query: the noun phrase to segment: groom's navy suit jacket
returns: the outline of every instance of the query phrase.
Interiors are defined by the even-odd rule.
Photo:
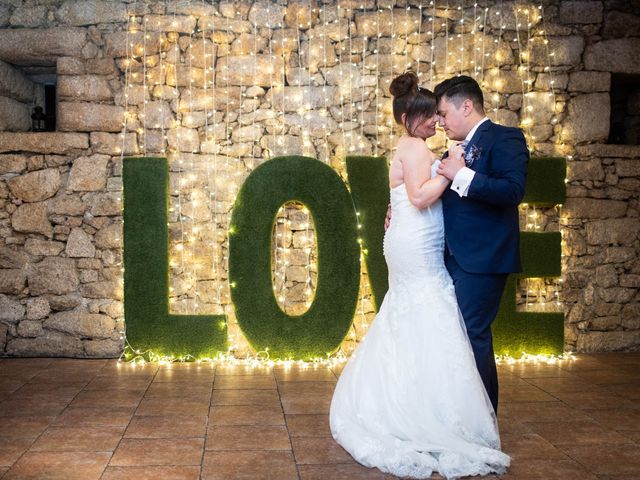
[[[529,152],[522,131],[516,128],[502,126],[487,120],[480,125],[469,143],[479,149],[480,153],[469,168],[476,172],[465,198],[448,188],[443,195],[443,211],[447,247],[462,269],[470,273],[491,274],[519,272],[521,268],[519,250],[518,205],[524,197]]]

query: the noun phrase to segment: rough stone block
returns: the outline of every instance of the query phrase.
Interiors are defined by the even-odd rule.
[[[568,198],[562,210],[572,218],[590,219],[599,218],[603,219],[610,218],[617,218],[625,216],[627,209],[627,202],[611,200],[605,200],[586,198]]]
[[[216,84],[221,85],[244,85],[271,86],[274,79],[274,74],[282,71],[283,64],[282,57],[275,60],[268,55],[259,54],[254,56],[226,56],[218,59],[216,70]]]
[[[66,295],[46,295],[46,298],[50,305],[53,311],[61,311],[73,309],[81,304],[83,300],[79,293],[73,293]]]
[[[278,5],[268,1],[257,1],[251,5],[249,12],[249,21],[253,24],[260,28],[271,28],[275,25],[283,23],[285,12],[285,7],[281,5]]]
[[[126,155],[137,155],[139,152],[136,133],[127,133],[123,138],[122,134],[115,134],[104,132],[92,132],[90,135],[90,143],[94,153],[97,153],[111,155],[123,153]]]
[[[21,269],[25,266],[29,259],[27,255],[21,250],[18,250],[17,247],[0,246],[0,268],[13,269]]]
[[[79,257],[95,257],[95,248],[89,235],[80,228],[73,228],[67,240],[67,245],[65,251],[68,257],[72,258]]]
[[[50,305],[46,298],[41,296],[42,297],[37,297],[28,299],[27,301],[26,318],[30,320],[37,320],[45,318],[51,311]]]
[[[45,169],[27,173],[13,178],[8,183],[9,189],[14,196],[26,202],[38,202],[51,197],[56,194],[61,184],[60,172],[56,169]]]
[[[560,2],[559,17],[561,22],[567,24],[583,24],[598,23],[602,22],[603,16],[603,5],[601,1],[577,1],[566,1]]]
[[[147,31],[160,32],[165,32],[192,33],[196,26],[196,19],[194,16],[180,15],[146,15],[145,20],[147,24]]]
[[[79,285],[78,273],[73,259],[54,257],[48,257],[40,262],[31,266],[27,273],[30,290],[31,294],[36,296],[46,294],[62,295],[76,291]],[[50,302],[52,306],[54,302]]]
[[[506,30],[515,30],[518,23],[522,24],[527,17],[522,12],[516,16],[516,11],[520,11],[523,5],[521,2],[505,1],[505,2],[497,4],[490,8],[487,17],[488,22],[494,30],[502,28]],[[541,21],[541,16],[536,8],[530,8],[528,17],[533,27]],[[453,17],[456,13],[454,9],[449,9],[448,12],[442,12],[436,13],[436,16],[447,18],[454,20],[459,17]]]
[[[27,203],[18,207],[11,217],[12,226],[17,232],[34,233],[40,233],[50,238],[53,233],[53,229],[48,217],[48,208],[46,202],[38,202],[36,203]]]
[[[621,73],[636,74],[640,73],[640,62],[638,62],[638,51],[640,51],[640,38],[627,38],[621,39],[604,40],[587,46],[584,56],[584,62],[586,70],[593,70],[617,73]]]
[[[61,56],[80,57],[82,53],[82,49],[86,41],[86,30],[81,28],[58,27],[47,29],[6,29],[0,30],[0,58],[10,63],[20,65],[48,65],[55,64],[56,59]]]
[[[638,31],[640,31],[640,16],[616,10],[607,11],[604,22],[603,37],[608,38],[615,38],[636,36]]]
[[[17,329],[17,333],[19,337],[28,338],[35,338],[44,335],[44,331],[42,327],[42,322],[38,321],[28,320],[23,320],[18,324]]]
[[[122,352],[124,344],[123,340],[106,339],[104,340],[84,340],[83,344],[86,356],[93,358],[116,358],[120,356]]]
[[[124,109],[119,106],[80,102],[60,102],[58,106],[58,128],[62,131],[73,131],[90,132],[94,131],[119,132],[123,129],[124,113]]]
[[[584,38],[580,36],[549,36],[547,46],[541,41],[533,43],[531,49],[530,60],[532,64],[540,66],[546,66],[548,62],[553,66],[567,65],[572,66],[579,64],[584,48]]]
[[[596,180],[604,180],[604,170],[602,167],[602,162],[599,160],[586,160],[584,161],[574,161],[569,164],[569,171],[567,176],[569,181]]]
[[[87,149],[89,146],[88,135],[75,133],[49,132],[27,133],[6,133],[0,132],[0,152],[30,152],[54,154],[65,154],[77,149]]]
[[[617,159],[615,162],[616,170],[616,174],[620,177],[636,177],[640,176],[640,159],[632,159],[628,160],[624,159]]]
[[[22,173],[26,168],[27,158],[21,155],[8,154],[4,155],[0,155],[0,174],[11,173]]]
[[[56,241],[50,241],[38,239],[30,238],[25,241],[25,251],[29,254],[35,256],[56,256],[61,253],[64,249],[64,243]]]
[[[25,308],[20,302],[0,293],[0,321],[3,321],[12,323],[16,323],[24,317]]]
[[[92,0],[68,0],[57,10],[56,17],[63,23],[76,26],[93,25],[103,23],[126,23],[127,19],[127,5],[121,2]]]
[[[68,97],[78,101],[95,101],[97,102],[111,99],[113,95],[107,80],[104,76],[94,75],[81,75],[77,76],[71,75],[61,75],[58,77],[57,92],[60,97]]]
[[[49,201],[49,211],[54,214],[59,215],[64,215],[79,216],[83,215],[87,207],[78,196],[72,195],[59,195]]]
[[[376,37],[379,32],[384,36],[389,37],[394,33],[397,35],[406,35],[417,32],[420,25],[420,13],[417,9],[408,10],[394,7],[393,11],[386,9],[380,13],[376,12],[358,13],[355,16],[355,20],[358,36]]]
[[[11,25],[15,27],[37,27],[43,25],[47,14],[47,6],[24,7],[22,6],[15,9],[10,19]]]
[[[87,313],[82,311],[71,311],[54,314],[50,316],[44,323],[45,328],[85,338],[110,338],[114,332],[115,321],[109,317],[105,315]]]
[[[169,147],[177,151],[186,152],[198,152],[200,149],[200,143],[198,131],[196,129],[192,129],[181,127],[173,128],[168,132],[167,139]]]
[[[161,48],[161,39],[163,44],[166,45],[166,39],[164,35],[158,32],[149,32],[148,35],[150,37],[145,40],[143,32],[133,32],[119,31],[117,32],[104,34],[105,45],[104,50],[105,57],[111,58],[126,57],[129,47],[127,42],[132,43],[135,55],[143,54],[146,49],[147,55],[152,55],[158,53]]]
[[[611,108],[609,95],[604,93],[595,93],[591,94],[580,95],[571,99],[568,105],[568,116],[564,130],[565,137],[576,143],[588,141],[602,141],[607,139],[609,134],[609,119]]]
[[[611,74],[608,72],[601,72],[581,71],[579,72],[572,72],[569,76],[568,90],[572,92],[608,92],[610,88],[611,78]]]
[[[0,293],[4,293],[8,294],[17,295],[21,293],[25,286],[26,280],[26,275],[22,269],[0,269]]]
[[[83,285],[81,291],[84,298],[105,298],[117,300],[123,300],[123,290],[119,281],[115,280],[103,281]]]
[[[288,112],[295,112],[305,107],[310,110],[322,108],[328,104],[330,105],[339,98],[339,92],[338,87],[286,87],[282,88],[274,89],[269,92],[268,97],[272,105],[276,105]]]
[[[0,131],[8,131],[23,132],[31,130],[31,107],[28,105],[17,101],[11,98],[0,96]]]
[[[536,78],[535,83],[535,88],[539,90],[548,91],[552,90],[552,86],[555,91],[562,90],[566,90],[569,80],[569,75],[556,73],[557,74],[539,73]]]
[[[120,215],[122,212],[122,201],[120,192],[110,192],[106,193],[93,193],[87,194],[83,200],[89,205],[90,213],[94,216],[109,216]]]
[[[107,168],[110,157],[105,155],[96,154],[88,157],[79,157],[74,162],[69,175],[68,189],[75,191],[96,191],[103,190],[106,184],[107,174]]]
[[[619,219],[607,219],[590,222],[586,224],[587,241],[591,245],[608,245],[612,244],[623,245],[632,245],[637,238],[640,231],[640,223],[637,218],[623,218]]]
[[[15,338],[8,341],[6,348],[7,355],[22,357],[54,357],[58,356],[79,357],[83,357],[83,353],[82,341],[75,337],[55,332],[47,332],[44,336],[33,338]]]

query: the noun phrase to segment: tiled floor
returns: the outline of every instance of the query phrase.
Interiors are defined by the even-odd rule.
[[[338,372],[326,369],[219,367],[187,365],[133,367],[106,360],[34,359],[1,359],[0,364],[0,478],[5,479],[107,480],[127,479],[304,480],[377,479],[394,478],[357,465],[331,438],[328,425],[328,411]],[[501,391],[500,424],[504,450],[512,456],[512,468],[502,479],[640,480],[640,354],[578,355],[576,361],[558,366],[532,365],[500,366]]]

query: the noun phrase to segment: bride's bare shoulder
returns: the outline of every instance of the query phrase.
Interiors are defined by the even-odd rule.
[[[417,137],[405,136],[402,136],[398,142],[397,147],[398,150],[418,150],[427,151],[429,150],[424,140]]]

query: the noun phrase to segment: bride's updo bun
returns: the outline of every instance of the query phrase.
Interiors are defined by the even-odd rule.
[[[390,93],[395,97],[399,97],[407,94],[413,92],[417,92],[419,79],[417,75],[413,71],[408,71],[393,79],[390,85]]]
[[[408,71],[393,79],[390,85],[389,90],[393,97],[393,113],[395,121],[399,124],[404,126],[410,136],[414,136],[415,128],[424,120],[431,117],[435,114],[437,105],[436,96],[429,90],[418,85],[419,81],[418,77],[413,71]]]

